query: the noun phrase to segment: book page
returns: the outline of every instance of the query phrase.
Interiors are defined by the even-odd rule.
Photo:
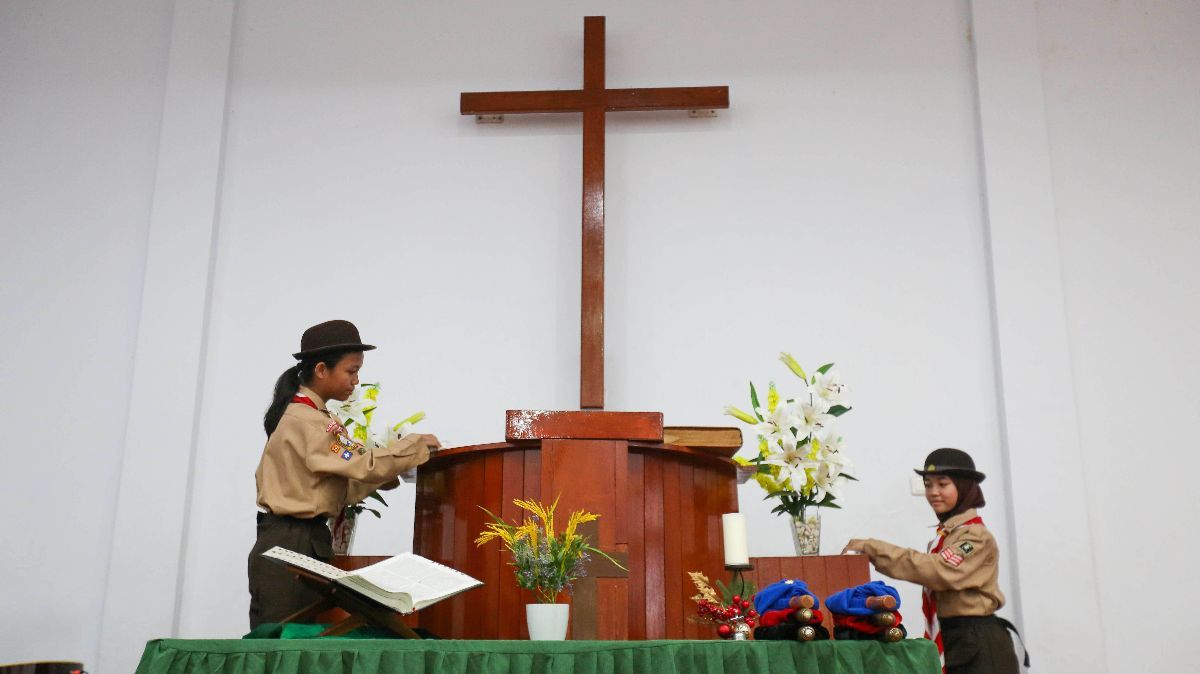
[[[262,556],[281,561],[285,563],[311,572],[330,580],[342,578],[351,574],[333,566],[302,554],[281,547],[275,546],[263,553]]]
[[[419,608],[476,586],[482,585],[482,582],[458,571],[411,553],[405,553],[360,570],[352,574],[369,582],[385,592],[396,594],[410,595],[413,607]]]

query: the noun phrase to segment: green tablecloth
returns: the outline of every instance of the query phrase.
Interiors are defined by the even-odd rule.
[[[892,644],[873,642],[812,642],[656,641],[630,642],[582,641],[539,642],[531,641],[412,640],[376,639],[350,640],[318,639],[272,640],[192,640],[165,639],[148,642],[136,674],[174,674],[194,671],[209,674],[255,674],[268,672],[287,674],[447,673],[498,674],[555,674],[573,672],[584,674],[768,673],[839,674],[936,674],[941,671],[934,645],[926,640],[907,640]]]

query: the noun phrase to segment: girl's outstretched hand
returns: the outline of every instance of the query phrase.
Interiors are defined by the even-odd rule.
[[[864,553],[864,549],[865,539],[851,539],[844,547],[841,554],[860,554]]]

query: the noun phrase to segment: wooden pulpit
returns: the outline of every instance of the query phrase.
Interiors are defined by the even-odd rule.
[[[695,592],[686,572],[699,570],[714,579],[725,578],[720,514],[737,511],[736,466],[730,457],[742,443],[738,429],[713,429],[737,440],[714,443],[691,442],[691,446],[664,442],[662,413],[508,411],[505,442],[440,450],[418,472],[413,549],[420,555],[459,569],[483,581],[485,585],[422,610],[419,625],[442,637],[473,639],[527,639],[523,606],[535,601],[532,594],[518,589],[508,555],[496,541],[477,548],[473,542],[489,520],[485,508],[511,522],[524,515],[511,501],[520,498],[552,503],[557,496],[563,524],[569,511],[584,509],[601,515],[591,544],[623,561],[627,571],[599,568],[573,597],[570,638],[621,640],[711,637],[711,630],[686,619],[695,612],[690,598]],[[673,433],[668,429],[667,441],[696,434]]]

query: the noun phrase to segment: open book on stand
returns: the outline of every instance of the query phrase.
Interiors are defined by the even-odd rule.
[[[261,554],[265,557],[327,579],[332,583],[349,589],[377,603],[403,614],[408,614],[475,587],[482,586],[482,582],[463,573],[412,553],[404,553],[355,571],[345,571],[311,557],[276,546]]]

